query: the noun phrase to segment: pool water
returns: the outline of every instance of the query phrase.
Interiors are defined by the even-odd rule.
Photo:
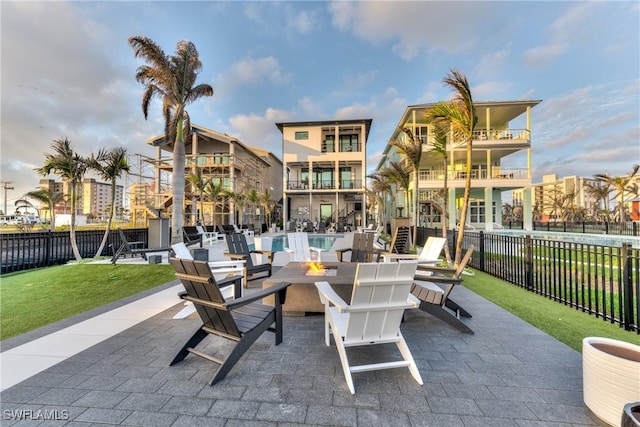
[[[308,234],[309,246],[319,248],[327,252],[332,246],[336,239],[344,237],[343,235],[339,234]],[[273,236],[272,251],[276,252],[280,252],[284,251],[284,248],[288,247],[287,239],[286,235]],[[251,246],[253,250],[253,244],[249,246]]]

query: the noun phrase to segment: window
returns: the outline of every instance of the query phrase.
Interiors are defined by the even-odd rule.
[[[352,134],[350,135],[340,135],[340,152],[345,152],[358,151],[358,134]]]
[[[295,140],[308,140],[309,138],[308,131],[296,131],[295,134]]]
[[[335,135],[326,135],[322,146],[322,152],[325,153],[330,153],[335,152]]]

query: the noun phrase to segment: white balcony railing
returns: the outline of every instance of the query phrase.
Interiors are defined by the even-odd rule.
[[[471,169],[471,178],[477,180],[500,179],[525,179],[529,178],[529,173],[528,169],[514,169],[494,168],[490,170],[482,169]],[[440,170],[427,170],[423,169],[419,171],[419,181],[440,181],[444,179],[445,175],[444,169]],[[447,179],[452,180],[466,179],[466,171],[459,170],[450,170],[446,172],[447,174]]]

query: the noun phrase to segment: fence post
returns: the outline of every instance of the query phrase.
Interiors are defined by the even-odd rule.
[[[479,234],[479,267],[480,271],[485,271],[485,256],[484,258],[485,250],[484,231],[480,229]]]
[[[527,290],[533,290],[533,249],[532,238],[530,235],[526,235],[525,238],[525,285]]]
[[[625,242],[622,246],[621,256],[623,264],[622,271],[622,284],[623,312],[621,317],[620,315],[621,321],[623,318],[623,326],[625,330],[632,330],[631,324],[632,326],[634,323],[634,306],[633,302],[634,298],[633,288],[632,269],[631,244]]]

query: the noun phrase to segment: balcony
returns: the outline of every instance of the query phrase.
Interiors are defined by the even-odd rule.
[[[307,192],[310,190],[361,190],[363,187],[362,180],[340,180],[337,184],[331,180],[322,180],[314,182],[309,185],[308,181],[291,180],[286,184],[287,191],[294,191]]]
[[[471,180],[497,180],[504,181],[529,179],[529,173],[528,169],[514,169],[494,168],[490,170],[484,169],[471,169]],[[440,181],[444,180],[445,174],[445,169],[439,170],[420,170],[419,177],[419,181],[422,183],[430,181]],[[462,180],[466,179],[466,171],[462,170],[450,170],[446,172],[448,181]]]
[[[530,141],[530,131],[526,129],[505,129],[499,130],[491,129],[489,130],[483,129],[479,130],[475,130],[473,133],[472,138],[475,141],[490,141],[511,140]]]

